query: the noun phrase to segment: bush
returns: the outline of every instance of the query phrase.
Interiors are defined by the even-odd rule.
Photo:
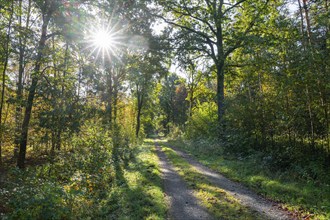
[[[170,135],[169,133],[168,138],[172,139],[176,139],[181,137],[183,134],[182,129],[179,128],[179,126],[175,126],[175,125],[171,127],[170,130]]]
[[[213,102],[204,102],[195,108],[192,115],[187,122],[185,136],[187,139],[216,138],[217,136],[217,126],[215,126],[217,123],[217,107],[215,103]]]
[[[60,219],[83,218],[94,216],[99,206],[99,202],[106,198],[111,189],[115,176],[115,172],[113,158],[113,141],[108,132],[99,127],[88,124],[81,134],[72,138],[70,151],[61,153],[51,163],[40,166],[33,167],[29,167],[24,170],[13,169],[9,171],[3,188],[0,192],[1,202],[4,202],[6,213],[0,218],[7,219]]]

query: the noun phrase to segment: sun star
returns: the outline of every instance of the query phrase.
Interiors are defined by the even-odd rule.
[[[113,38],[110,33],[105,30],[101,29],[94,33],[92,37],[93,45],[97,47],[98,48],[104,49],[108,49],[115,45],[114,39]]]
[[[106,58],[110,60],[113,58],[119,59],[119,55],[120,47],[123,46],[122,39],[123,38],[122,33],[122,29],[116,30],[117,25],[112,26],[111,28],[110,22],[108,26],[97,25],[91,28],[88,32],[87,37],[88,35],[88,40],[85,42],[89,45],[84,49],[90,49],[90,53],[89,56],[94,55],[97,60],[100,56],[103,60]]]

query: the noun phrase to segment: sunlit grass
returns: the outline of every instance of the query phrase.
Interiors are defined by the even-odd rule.
[[[116,219],[151,219],[155,220],[160,219],[165,219],[168,207],[162,187],[161,175],[158,158],[155,153],[154,146],[147,142],[136,150],[136,161],[129,164],[127,168],[123,170],[123,179],[118,179],[119,185],[118,183],[117,190],[121,191],[118,203],[123,204],[122,208],[117,210],[118,211]]]

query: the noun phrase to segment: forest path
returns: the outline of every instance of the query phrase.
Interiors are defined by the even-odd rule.
[[[169,147],[196,169],[210,181],[214,185],[226,191],[235,198],[239,200],[241,204],[259,213],[267,219],[274,219],[278,220],[295,219],[290,213],[281,209],[278,204],[272,201],[266,199],[254,192],[248,189],[241,184],[230,180],[222,175],[210,169],[198,162],[186,153],[172,146],[166,146]]]
[[[158,157],[159,157],[161,169],[163,174],[164,188],[166,195],[169,200],[170,205],[169,214],[168,218],[175,220],[196,220],[213,219],[213,217],[209,214],[205,208],[201,207],[197,199],[193,194],[193,191],[188,188],[185,182],[179,175],[174,168],[170,163],[164,152],[161,151],[161,147],[156,143],[156,148]]]

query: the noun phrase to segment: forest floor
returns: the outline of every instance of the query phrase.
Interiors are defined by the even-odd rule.
[[[268,200],[248,189],[241,184],[230,180],[218,173],[208,168],[195,160],[186,153],[172,146],[162,144],[162,142],[156,142],[157,150],[163,173],[165,191],[170,200],[170,219],[212,219],[212,217],[204,211],[206,207],[209,213],[215,218],[228,219],[294,219],[295,217],[287,211],[282,209],[280,205],[273,201]]]
[[[70,154],[66,152],[61,154],[51,163],[45,163],[41,165],[28,165],[25,170],[20,170],[14,167],[0,173],[0,219],[79,219],[110,219],[123,220],[132,219],[161,220],[165,219],[168,211],[168,205],[163,188],[158,157],[153,143],[145,143],[137,145],[132,151],[132,155],[124,161],[115,157],[108,145],[103,145],[101,141],[105,137],[94,135],[86,135],[83,144],[75,148],[75,153]],[[90,142],[94,138],[100,142]]]

